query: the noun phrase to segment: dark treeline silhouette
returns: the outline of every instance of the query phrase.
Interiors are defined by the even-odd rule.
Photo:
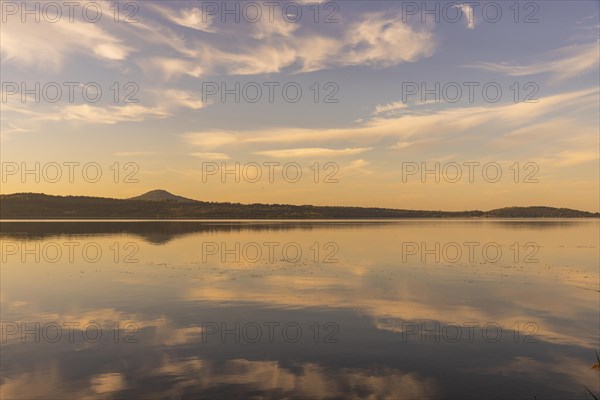
[[[131,199],[119,199],[77,196],[57,196],[29,193],[0,195],[0,219],[7,219],[372,219],[395,218],[471,218],[476,217],[499,218],[574,218],[599,217],[599,214],[563,208],[541,207],[512,207],[486,211],[434,211],[351,207],[272,204],[248,204],[207,202],[191,200],[183,201],[174,199],[158,200],[144,200],[142,196]]]

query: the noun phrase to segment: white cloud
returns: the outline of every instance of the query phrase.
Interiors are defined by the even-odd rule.
[[[423,57],[430,57],[435,50],[436,44],[431,31],[427,29],[419,31],[413,30],[410,25],[402,22],[399,16],[386,17],[383,13],[366,14],[361,21],[350,26],[345,35],[345,48],[337,55],[342,61],[337,64],[354,65],[372,65],[378,67],[389,67],[405,62],[411,62]]]
[[[463,15],[462,16],[467,22],[467,26],[470,30],[475,28],[475,23],[473,5],[471,4],[466,3],[462,3],[460,4],[455,6],[455,7],[460,9]]]

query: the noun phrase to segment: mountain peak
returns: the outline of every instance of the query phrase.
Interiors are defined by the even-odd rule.
[[[158,201],[164,201],[187,202],[195,202],[198,200],[195,200],[176,195],[173,194],[165,190],[162,189],[152,190],[139,196],[133,197],[128,200]]]

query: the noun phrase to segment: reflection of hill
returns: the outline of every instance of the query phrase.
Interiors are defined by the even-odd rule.
[[[272,204],[253,204],[213,203],[197,201],[185,202],[176,199],[155,201],[128,199],[117,199],[75,196],[52,196],[41,194],[22,193],[10,195],[0,195],[0,218],[5,219],[220,219],[365,219],[392,218],[461,218],[480,217],[503,218],[559,218],[596,217],[600,215],[582,211],[544,207],[514,207],[488,211],[468,211],[456,212],[349,207]]]
[[[176,238],[197,233],[259,231],[325,230],[329,229],[335,230],[341,227],[345,230],[387,225],[398,224],[404,229],[410,229],[415,226],[424,224],[423,220],[360,220],[350,221],[346,220],[312,221],[213,221],[50,221],[3,221],[0,225],[0,239],[43,239],[51,237],[103,236],[108,235],[135,235],[150,243],[157,244],[165,244]],[[475,224],[492,224],[510,229],[546,229],[560,227],[577,227],[586,221],[573,219],[569,220],[551,220],[547,219],[533,220],[502,220],[481,219],[469,221]],[[446,225],[450,223],[465,224],[464,220],[446,221],[436,222]],[[436,223],[435,219],[424,223]]]
[[[111,235],[119,234],[136,235],[148,242],[156,244],[164,244],[178,237],[198,233],[225,232],[310,230],[315,229],[337,229],[341,223],[346,227],[357,227],[390,223],[385,221],[375,222],[334,222],[319,222],[315,221],[307,222],[275,222],[260,221],[250,222],[231,222],[225,221],[221,222],[181,221],[154,221],[122,222],[114,221],[84,222],[55,221],[33,222],[16,222],[4,221],[0,226],[0,239],[11,238],[43,239],[49,237]]]
[[[559,220],[550,220],[541,218],[543,219],[537,220],[520,220],[516,219],[506,220],[494,220],[494,224],[500,225],[509,229],[552,229],[558,227],[567,227],[574,228],[581,224],[585,223],[585,220],[571,219],[567,220],[563,219]]]

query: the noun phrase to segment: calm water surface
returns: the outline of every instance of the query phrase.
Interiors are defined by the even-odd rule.
[[[391,398],[461,398],[586,399],[586,388],[597,394],[600,390],[598,370],[591,369],[600,346],[599,221],[591,220],[484,221],[428,221],[332,222],[190,222],[2,222],[1,227],[1,398],[105,399],[200,398]]]

